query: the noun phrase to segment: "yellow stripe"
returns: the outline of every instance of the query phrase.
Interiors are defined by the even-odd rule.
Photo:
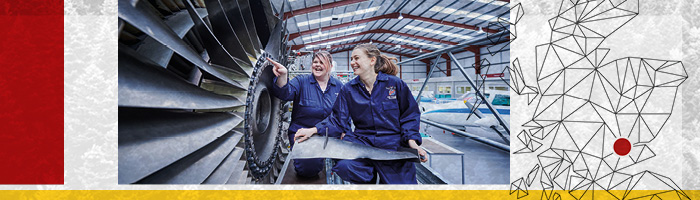
[[[509,195],[509,191],[499,190],[423,190],[419,191],[413,190],[299,190],[209,190],[205,191],[199,190],[7,190],[0,192],[1,199],[276,199],[283,200],[306,199],[375,199],[379,200],[402,199],[422,199],[427,200],[450,199],[518,199],[516,194]],[[661,193],[665,191],[642,190],[643,191],[632,191],[627,198],[633,196],[660,193],[659,198],[664,199],[680,199],[675,191]],[[590,193],[582,194],[584,199],[617,199],[612,195],[622,195],[625,191],[612,191],[613,194],[600,190]],[[520,199],[541,199],[542,191],[530,191],[528,195]],[[700,190],[683,191],[692,199],[700,198]],[[575,199],[565,191],[554,191],[555,193],[552,197],[559,195],[563,199]],[[641,199],[654,199],[650,197]]]

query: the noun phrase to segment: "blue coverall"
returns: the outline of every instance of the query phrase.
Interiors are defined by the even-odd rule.
[[[291,80],[284,86],[280,88],[275,83],[270,92],[279,99],[287,101],[293,101],[292,119],[288,131],[288,136],[292,148],[294,144],[294,135],[299,128],[310,128],[330,115],[334,101],[335,101],[342,86],[342,82],[334,77],[330,78],[325,91],[322,90],[314,77],[309,74],[297,76]],[[323,158],[316,158],[314,159],[295,159],[294,164],[297,175],[305,177],[312,177],[318,174],[324,167]],[[329,128],[329,136],[335,137],[339,137],[342,132],[334,128]],[[325,135],[325,128],[323,132],[319,130],[319,135]],[[276,82],[277,78],[272,81]]]
[[[319,130],[323,130],[327,127],[336,127],[342,130],[349,130],[343,122],[351,118],[355,126],[355,132],[347,132],[343,140],[395,151],[401,146],[408,147],[408,140],[413,139],[419,145],[423,142],[419,133],[420,113],[417,104],[405,82],[397,77],[379,72],[370,96],[358,76],[343,86],[333,107],[333,111],[329,117],[315,126]],[[417,184],[414,163],[406,161],[377,161],[366,159],[356,159],[352,160],[339,160],[332,170],[344,180],[356,183],[371,183],[376,180],[375,172],[379,174],[380,183],[393,184]]]

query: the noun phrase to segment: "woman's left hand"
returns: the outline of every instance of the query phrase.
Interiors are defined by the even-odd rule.
[[[426,162],[428,161],[427,154],[421,147],[418,147],[417,149],[421,159],[420,158],[421,162]]]
[[[408,143],[410,147],[417,150],[420,157],[421,162],[426,162],[428,161],[427,154],[415,141],[416,140],[409,140]]]

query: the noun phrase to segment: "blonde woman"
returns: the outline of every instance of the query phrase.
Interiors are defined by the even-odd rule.
[[[295,142],[293,138],[295,133],[298,129],[312,127],[330,115],[334,103],[342,86],[342,82],[330,75],[332,68],[332,56],[326,51],[315,52],[312,58],[311,74],[300,75],[289,81],[286,67],[268,58],[274,65],[273,72],[276,76],[274,85],[270,92],[276,97],[286,101],[293,101],[292,119],[288,131],[288,136],[292,149]],[[313,159],[295,159],[294,163],[296,174],[302,177],[315,177],[323,168],[323,158],[317,158]],[[338,129],[331,128],[329,131],[329,136],[339,137],[342,131]]]

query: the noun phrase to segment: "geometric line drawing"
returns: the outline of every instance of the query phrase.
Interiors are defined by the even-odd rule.
[[[495,45],[486,47],[486,48],[490,55],[494,55],[499,52],[500,52],[517,38],[517,31],[516,27],[517,23],[521,20],[525,13],[520,3],[518,3],[509,10],[509,12],[505,12],[498,17],[496,22],[489,22],[487,27],[497,30],[497,32],[506,31],[510,33],[506,35],[500,35],[500,37],[509,37],[509,41],[504,45],[499,46]],[[497,41],[502,41],[503,38],[496,37],[492,37],[492,33],[487,31],[487,37],[491,42],[491,44],[497,44]],[[512,18],[508,17],[513,14],[516,16]]]
[[[524,197],[528,195],[528,190],[524,180],[522,179],[524,178],[519,178],[519,179],[513,182],[510,187],[510,193],[511,195],[515,193],[518,198],[520,198]]]
[[[511,183],[511,195],[515,193],[518,199],[528,195],[527,189],[539,180],[543,190],[541,199],[561,199],[562,195],[580,199],[593,199],[593,192],[607,194],[618,199],[667,199],[691,199],[671,179],[658,173],[646,170],[635,174],[623,173],[622,170],[657,156],[647,144],[652,141],[661,133],[671,116],[679,87],[689,76],[680,61],[635,57],[607,58],[611,49],[599,47],[603,41],[639,14],[639,0],[620,1],[614,0],[591,1],[577,0],[562,0],[558,14],[547,22],[551,31],[550,42],[535,46],[535,69],[525,68],[516,57],[508,69],[511,77],[510,86],[517,95],[527,95],[529,105],[535,107],[531,120],[522,125],[523,129],[516,137],[524,147],[512,154],[531,154],[539,161],[525,177]],[[641,184],[662,185],[661,191],[635,190]],[[536,80],[527,80],[522,73],[528,71],[534,71]],[[624,190],[624,194],[612,194],[609,190]],[[554,193],[554,190],[563,190],[567,193]]]
[[[540,168],[539,165],[535,165],[535,166],[530,172],[528,175],[526,180],[527,186],[531,186],[534,181],[536,177],[538,172],[540,171],[539,168]]]
[[[488,27],[497,27],[496,30],[507,30],[510,34],[507,36],[511,38],[507,43],[507,45],[503,45],[499,47],[495,45],[486,48],[490,55],[494,55],[502,50],[517,38],[517,24],[525,14],[521,4],[519,3],[511,8],[509,14],[516,16],[512,18],[507,18],[499,17],[497,22],[490,22]],[[511,81],[508,81],[505,76],[500,77],[501,81],[508,85],[516,94],[520,95],[527,94],[530,104],[538,94],[537,89],[534,87],[526,85],[520,64],[518,59],[516,58],[512,66],[506,66],[501,73],[506,75],[506,70],[508,70],[510,75]]]
[[[528,105],[530,105],[539,94],[537,88],[533,86],[526,85],[524,76],[522,68],[521,68],[519,59],[516,58],[513,62],[511,66],[505,67],[501,73],[506,74],[506,70],[508,70],[510,75],[510,84],[506,77],[501,77],[501,80],[506,83],[508,83],[509,87],[518,95],[527,95],[528,99]]]
[[[481,59],[478,66],[482,69],[481,70],[485,71],[485,73],[478,74],[478,76],[476,76],[476,81],[477,86],[476,86],[480,91],[484,91],[485,89],[486,82],[487,76],[485,75],[489,74],[489,73],[491,66],[491,62],[487,59]],[[468,121],[472,115],[477,112],[477,109],[485,102],[484,98],[483,100],[479,95],[475,96],[475,101],[474,105],[470,109],[470,114],[466,117]],[[470,67],[475,68],[477,67],[477,63],[475,63]]]

